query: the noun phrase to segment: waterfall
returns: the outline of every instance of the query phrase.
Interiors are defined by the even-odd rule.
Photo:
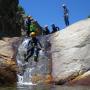
[[[24,59],[24,57],[27,51],[27,46],[29,42],[30,38],[26,38],[28,37],[24,38],[22,42],[19,46],[17,56],[17,64],[19,68],[19,73],[17,74],[18,80],[17,84],[20,85],[36,85],[38,83],[42,82],[44,79],[45,75],[49,74],[50,73],[49,66],[49,61],[48,56],[46,51],[42,52],[44,51],[40,50],[38,60],[39,60],[37,64],[33,59],[33,55],[28,61],[29,62],[25,62]],[[42,43],[44,48],[45,48],[45,44],[46,44],[45,40],[47,39],[40,37],[39,38],[39,39],[41,43],[41,45]],[[37,79],[36,76],[39,78],[38,80],[34,82],[35,78]]]

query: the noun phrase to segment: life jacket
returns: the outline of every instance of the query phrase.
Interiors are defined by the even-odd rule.
[[[30,27],[30,32],[36,32],[36,28],[37,28],[35,24],[31,24]]]
[[[35,32],[37,36],[40,32],[40,31],[37,25],[35,24],[31,24],[30,27],[30,32]]]

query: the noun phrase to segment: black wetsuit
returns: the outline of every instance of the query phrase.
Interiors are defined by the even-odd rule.
[[[36,55],[36,58],[38,58],[39,51],[42,47],[41,43],[39,41],[37,38],[33,38],[29,41],[28,45],[29,47],[28,47],[27,56],[26,56],[25,61],[27,61],[27,63],[29,58],[31,57],[33,54]],[[39,47],[40,46],[40,47]],[[37,59],[36,59],[37,60]],[[37,62],[37,61],[36,62]]]

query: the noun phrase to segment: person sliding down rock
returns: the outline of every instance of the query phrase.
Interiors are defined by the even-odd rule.
[[[42,48],[42,46],[40,42],[36,37],[36,33],[35,32],[31,32],[30,34],[31,38],[28,44],[28,48],[29,48],[27,52],[27,57],[26,55],[25,61],[28,62],[28,60],[33,54],[34,56],[34,61],[37,62],[38,62],[38,58],[39,50],[43,49]]]

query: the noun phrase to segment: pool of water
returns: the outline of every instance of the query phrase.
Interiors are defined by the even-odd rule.
[[[32,86],[25,86],[11,87],[0,87],[0,90],[90,90],[90,87],[88,86],[59,86],[45,85],[36,85]]]

